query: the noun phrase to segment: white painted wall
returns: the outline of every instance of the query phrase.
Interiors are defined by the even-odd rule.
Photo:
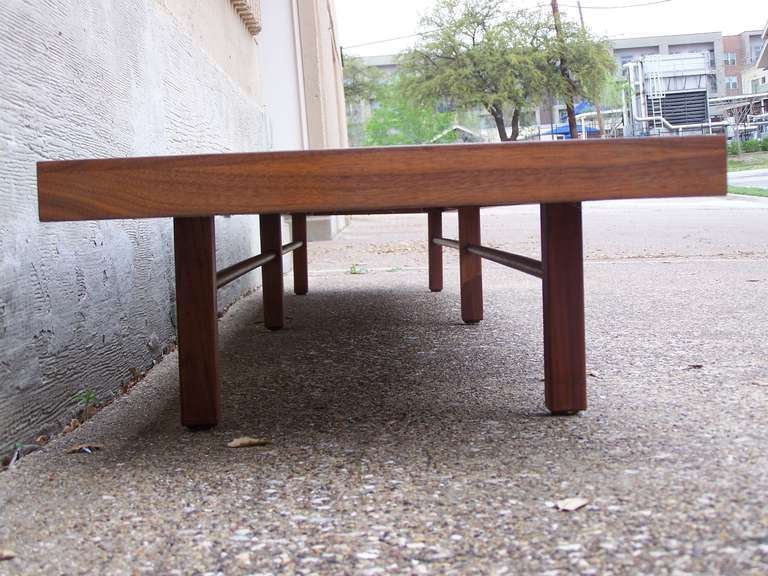
[[[263,81],[262,96],[266,112],[269,117],[271,126],[272,144],[273,150],[292,150],[307,148],[306,113],[303,103],[303,85],[301,61],[300,42],[297,34],[298,26],[295,0],[283,0],[279,2],[272,1],[262,2],[262,20],[264,24],[259,40],[261,61],[260,68]]]
[[[171,220],[157,220],[40,224],[37,215],[35,164],[39,160],[256,150],[270,147],[268,125],[252,73],[258,62],[258,46],[246,32],[227,0],[46,0],[1,0],[0,5],[0,333],[0,452],[42,431],[57,429],[76,407],[72,397],[79,389],[94,389],[102,399],[130,378],[130,369],[146,369],[174,337],[175,320]],[[218,260],[221,267],[258,252],[258,226],[255,217],[217,218]],[[222,307],[256,285],[260,276],[253,273],[219,293]],[[205,24],[226,27],[212,35]]]

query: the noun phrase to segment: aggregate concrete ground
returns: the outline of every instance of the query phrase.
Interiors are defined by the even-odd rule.
[[[543,407],[541,310],[539,281],[490,263],[485,263],[485,321],[472,327],[460,323],[456,255],[446,254],[446,289],[438,295],[426,290],[424,216],[358,217],[336,241],[311,245],[311,293],[306,297],[287,296],[287,329],[273,334],[262,328],[259,295],[238,302],[220,322],[224,419],[216,430],[192,433],[178,425],[176,357],[170,354],[138,385],[75,432],[58,438],[0,477],[0,549],[12,549],[16,558],[0,563],[2,574],[767,574],[768,561],[768,200],[730,197],[726,199],[600,203],[585,206],[586,281],[589,410],[575,417],[549,417]],[[484,216],[484,243],[535,255],[539,246],[536,208],[489,209]],[[225,443],[239,435],[268,436],[271,446],[232,450]],[[104,444],[95,454],[65,454],[65,448],[85,441]],[[590,502],[575,512],[559,512],[554,503],[574,496]],[[446,215],[446,237],[455,231],[455,215]],[[352,263],[369,272],[349,275]]]

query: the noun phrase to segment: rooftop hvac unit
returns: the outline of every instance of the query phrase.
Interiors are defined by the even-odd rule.
[[[706,89],[696,91],[674,92],[666,93],[662,98],[647,98],[647,115],[652,116],[661,109],[661,114],[671,125],[678,125],[704,123],[709,121],[708,99]],[[656,122],[656,128],[660,123]]]

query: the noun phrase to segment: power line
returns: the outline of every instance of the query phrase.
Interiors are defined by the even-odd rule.
[[[344,49],[348,49],[361,47],[385,43],[393,41],[407,39],[415,37],[434,33],[440,30],[431,30],[429,31],[419,32],[407,35],[374,41],[353,45],[343,46]]]
[[[650,6],[668,3],[673,0],[650,0],[652,1],[639,2],[634,4],[630,4],[610,6],[590,6],[582,5],[581,8],[585,10],[611,10],[631,8]],[[570,8],[576,8],[579,6],[575,5],[563,4],[562,6]]]
[[[582,5],[580,9],[587,10],[616,10],[658,5],[671,2],[674,0],[648,0],[632,4],[619,5],[609,6],[592,6]],[[431,30],[429,31],[419,32],[407,35],[389,38],[347,46],[343,46],[342,49],[351,49],[386,43],[399,40],[403,40],[434,33],[440,30]],[[579,5],[561,4],[562,7],[578,9]],[[548,7],[548,4],[537,4],[536,8]]]

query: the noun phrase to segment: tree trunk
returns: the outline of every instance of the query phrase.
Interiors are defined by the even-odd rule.
[[[567,65],[565,55],[565,46],[562,33],[560,14],[557,0],[551,0],[552,10],[555,26],[556,34],[560,48],[559,70],[561,75],[565,81],[566,91],[565,99],[567,115],[571,138],[578,139],[578,129],[575,114],[573,91],[571,85],[570,74]]]
[[[574,100],[570,90],[566,96],[566,109],[570,135],[573,140],[578,139],[578,129],[575,112]]]
[[[504,142],[509,141],[510,139],[506,131],[503,113],[499,107],[491,106],[487,109],[494,119],[501,141]]]
[[[519,108],[515,108],[512,118],[511,125],[511,131],[510,135],[509,140],[516,141],[519,135],[520,112]]]
[[[605,138],[605,124],[601,106],[597,98],[594,104],[598,123],[599,133],[600,138]]]

